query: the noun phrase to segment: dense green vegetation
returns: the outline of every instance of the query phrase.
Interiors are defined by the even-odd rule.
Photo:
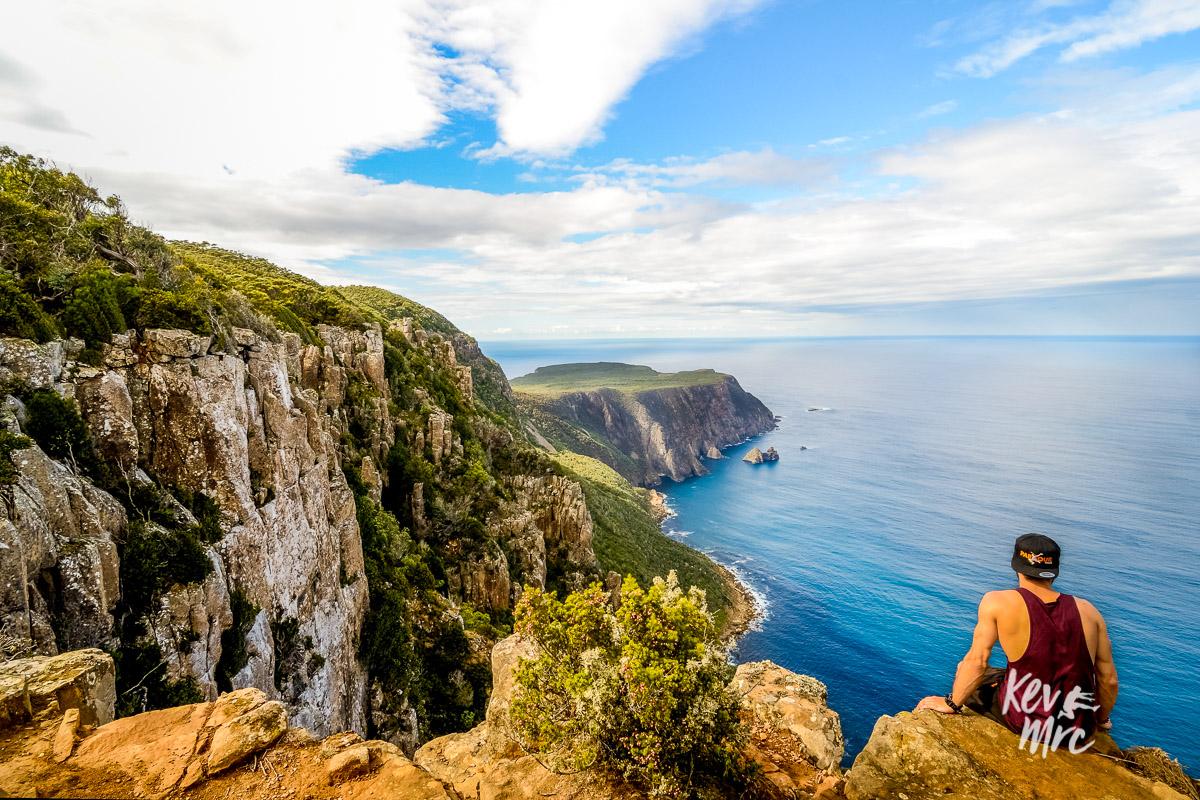
[[[67,460],[78,468],[80,460],[88,468],[94,460],[91,450],[89,433],[86,424],[80,415],[73,400],[65,398],[52,389],[41,388],[25,395],[26,417],[25,430],[51,458]]]
[[[608,388],[627,393],[634,393],[658,389],[714,384],[726,379],[726,375],[710,369],[664,373],[656,372],[652,367],[611,362],[564,364],[540,367],[530,374],[513,379],[510,384],[516,391],[541,396],[556,396],[567,393]]]
[[[414,319],[424,330],[449,336],[459,333],[458,329],[442,315],[431,309],[393,292],[374,286],[351,285],[338,287],[339,292],[359,307],[373,310],[387,320],[400,319],[406,317]]]
[[[635,487],[608,466],[594,459],[568,452],[560,452],[553,457],[562,472],[580,482],[594,523],[593,547],[602,569],[633,577],[642,584],[649,584],[654,578],[675,570],[683,586],[697,586],[706,593],[708,607],[723,630],[733,601],[732,588],[722,580],[713,563],[707,556],[663,534],[649,509],[646,490]]]
[[[0,487],[13,485],[17,482],[19,475],[12,460],[12,452],[29,447],[32,443],[28,437],[0,428]]]
[[[704,596],[695,588],[683,592],[673,572],[666,579],[658,578],[645,590],[632,579],[625,580],[617,609],[598,584],[562,599],[537,590],[527,590],[516,612],[516,629],[536,644],[536,656],[518,664],[509,718],[522,748],[539,754],[551,769],[570,772],[592,769],[609,771],[644,788],[655,798],[721,798],[739,795],[750,786],[749,770],[741,754],[746,735],[737,715],[741,699],[727,687],[734,671],[718,641],[718,628],[706,610]]]

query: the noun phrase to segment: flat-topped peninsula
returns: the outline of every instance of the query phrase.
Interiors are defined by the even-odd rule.
[[[575,363],[539,367],[533,373],[513,379],[510,383],[515,390],[539,396],[557,396],[568,393],[607,389],[633,394],[662,389],[689,387],[718,384],[732,376],[709,369],[674,372],[659,372],[648,366],[609,362]]]
[[[744,390],[733,376],[710,369],[660,373],[649,366],[607,362],[548,365],[510,381],[525,412],[530,435],[549,446],[585,454],[607,463],[633,483],[648,486],[658,485],[664,477],[677,481],[707,473],[702,459],[720,458],[720,450],[775,428],[776,416],[758,399]]]

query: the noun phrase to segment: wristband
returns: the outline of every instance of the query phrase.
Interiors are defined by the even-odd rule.
[[[954,702],[952,689],[951,691],[947,693],[944,699],[946,703],[952,710],[956,714],[962,714],[963,706]]]

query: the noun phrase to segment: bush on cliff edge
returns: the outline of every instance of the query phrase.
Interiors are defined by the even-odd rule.
[[[612,771],[660,798],[737,797],[748,784],[747,767],[740,755],[746,737],[738,718],[739,698],[727,688],[733,671],[717,638],[717,630],[706,608],[704,593],[694,587],[683,591],[673,571],[666,580],[657,577],[645,591],[630,577],[621,588],[619,608],[613,609],[609,595],[596,585],[560,600],[554,595],[527,587],[516,613],[516,630],[537,644],[538,656],[519,665],[510,715],[513,732],[522,746],[555,771],[574,772],[592,768]]]

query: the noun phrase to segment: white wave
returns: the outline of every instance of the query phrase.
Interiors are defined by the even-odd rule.
[[[663,499],[662,504],[666,514],[663,521],[664,523],[668,520],[678,516],[678,512],[674,506],[670,502],[669,496],[663,494]]]
[[[734,578],[746,591],[750,596],[755,612],[747,630],[759,632],[763,630],[763,624],[770,616],[771,605],[765,591],[749,580],[745,573],[734,564],[721,564],[732,574]]]
[[[678,538],[686,538],[692,535],[692,531],[674,529],[665,532],[669,535]]]

